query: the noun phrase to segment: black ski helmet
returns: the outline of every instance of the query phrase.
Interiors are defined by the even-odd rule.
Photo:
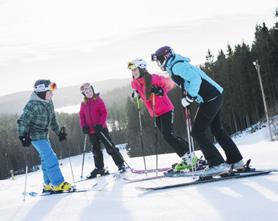
[[[158,49],[157,49],[155,53],[151,55],[151,59],[152,61],[156,61],[161,68],[162,70],[166,70],[165,69],[166,64],[170,57],[174,55],[174,52],[172,48],[168,46],[164,46],[162,47]]]
[[[34,85],[34,91],[37,95],[39,98],[40,96],[40,98],[45,100],[46,93],[50,90],[49,85],[50,87],[51,82],[50,80],[42,79],[38,80],[37,80]]]

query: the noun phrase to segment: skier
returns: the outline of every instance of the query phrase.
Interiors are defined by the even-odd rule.
[[[24,109],[23,113],[17,121],[19,139],[24,147],[28,147],[32,144],[39,154],[41,159],[44,183],[43,188],[43,192],[50,192],[71,191],[73,186],[69,183],[64,181],[64,178],[59,167],[58,160],[51,146],[48,136],[48,128],[50,127],[56,134],[58,136],[60,141],[65,140],[67,135],[64,126],[60,128],[57,122],[54,110],[54,106],[52,100],[53,92],[56,88],[56,84],[48,80],[37,80],[34,85],[34,90],[29,100]]]
[[[108,154],[111,155],[114,161],[117,166],[120,173],[122,173],[126,171],[123,158],[118,148],[116,148],[111,139],[108,131],[106,122],[107,116],[107,111],[104,103],[99,94],[95,92],[93,86],[89,83],[85,83],[81,85],[80,90],[84,97],[84,101],[81,103],[80,112],[80,125],[84,134],[88,134],[90,141],[93,146],[92,150],[94,157],[95,168],[90,174],[87,179],[94,178],[98,175],[105,175],[110,173],[104,169],[104,161],[100,143],[101,141],[104,145]]]
[[[147,63],[142,59],[135,59],[128,63],[128,68],[132,71],[132,75],[133,79],[131,83],[131,86],[141,99],[144,103],[151,117],[155,117],[156,122],[157,126],[162,134],[167,143],[171,146],[182,160],[181,163],[175,164],[173,165],[175,171],[179,171],[187,169],[191,170],[193,166],[197,165],[198,161],[197,157],[193,154],[189,154],[189,146],[187,142],[181,138],[174,135],[173,121],[174,113],[174,107],[167,94],[174,86],[174,82],[169,78],[164,77],[156,74],[150,74],[147,69]]]
[[[152,61],[156,61],[158,65],[163,71],[167,71],[172,79],[182,88],[184,97],[180,100],[184,108],[189,106],[194,101],[199,104],[199,109],[196,115],[194,124],[192,128],[191,135],[197,142],[209,165],[209,167],[203,172],[202,176],[208,176],[216,174],[223,174],[227,172],[232,168],[235,169],[239,169],[243,168],[244,164],[242,155],[233,141],[224,131],[220,116],[222,104],[223,104],[223,88],[209,77],[209,76],[200,69],[190,64],[190,59],[174,53],[170,47],[165,46],[158,49],[152,56]],[[213,143],[209,140],[205,134],[205,132],[209,127],[218,142],[225,152],[227,164]]]

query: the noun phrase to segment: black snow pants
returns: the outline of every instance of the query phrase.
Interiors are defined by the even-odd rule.
[[[89,139],[90,137],[90,141],[93,147],[92,150],[94,158],[95,167],[99,169],[103,169],[104,168],[104,164],[103,153],[101,149],[101,142],[103,143],[107,152],[113,159],[113,160],[118,167],[124,164],[124,162],[119,152],[119,149],[115,147],[115,146],[112,141],[110,135],[109,137],[109,132],[107,128],[103,128],[102,131],[102,132],[104,135],[109,141],[109,142],[100,134],[94,133],[96,134],[90,134]]]
[[[215,166],[220,164],[224,162],[224,160],[220,153],[212,142],[208,138],[204,132],[210,127],[212,133],[215,137],[217,141],[223,149],[225,153],[227,163],[231,164],[242,160],[242,156],[239,150],[233,141],[225,132],[221,120],[220,112],[221,114],[221,108],[223,104],[223,94],[219,94],[215,99],[209,102],[200,104],[200,106],[195,118],[191,133],[192,136],[196,141],[199,145],[202,152],[203,152],[204,156],[208,162],[209,166]]]
[[[156,122],[157,126],[162,134],[166,142],[174,149],[177,154],[181,157],[187,152],[189,151],[189,146],[187,142],[183,139],[174,135],[173,122],[173,111],[170,111],[156,118]]]

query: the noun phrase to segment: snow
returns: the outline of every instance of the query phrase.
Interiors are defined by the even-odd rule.
[[[59,113],[66,113],[70,114],[75,113],[79,113],[80,109],[80,104],[76,105],[72,105],[59,108],[56,108],[55,111]]]
[[[135,188],[141,186],[176,183],[192,178],[173,178],[161,179],[137,183],[127,183],[121,179],[114,180],[112,176],[101,177],[95,180],[90,180],[76,184],[80,189],[90,187],[96,182],[104,185],[103,191],[93,190],[87,192],[39,197],[27,197],[25,202],[23,202],[24,175],[17,175],[14,180],[0,180],[0,221],[13,220],[40,221],[53,220],[104,220],[124,221],[129,220],[139,221],[146,220],[158,220],[217,221],[223,220],[228,221],[258,220],[276,221],[278,217],[278,176],[275,172],[271,175],[227,181],[183,188],[178,188],[146,193]],[[252,165],[258,168],[278,168],[278,142],[269,142],[267,136],[267,129],[264,128],[252,134],[245,132],[235,139],[245,159],[252,158]],[[38,171],[28,174],[28,180],[27,191],[41,191],[42,173]],[[178,157],[174,154],[159,155],[159,167],[166,167],[177,161]],[[79,180],[80,178],[82,156],[71,157],[75,180]],[[121,150],[127,162],[136,169],[143,168],[143,158],[128,158],[124,150]],[[87,153],[85,159],[84,174],[88,174],[93,168],[93,159],[91,153]],[[72,181],[68,159],[63,159],[61,167],[66,179]],[[110,157],[105,154],[105,164],[109,167],[110,173],[117,170]],[[155,156],[146,157],[148,168],[155,168]],[[137,175],[125,174],[129,177],[142,177],[146,175]]]

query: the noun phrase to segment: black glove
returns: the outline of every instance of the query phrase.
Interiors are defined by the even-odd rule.
[[[102,125],[98,124],[97,125],[96,124],[94,128],[96,133],[100,133],[101,132],[103,128]]]
[[[83,133],[85,134],[89,134],[90,130],[89,126],[84,126],[82,129]]]
[[[162,88],[155,85],[154,84],[151,88],[151,92],[155,94],[155,95],[162,96],[163,96],[164,92]]]
[[[63,127],[65,126],[61,127],[59,134],[58,133],[59,141],[67,140],[66,139],[67,135],[65,127]]]
[[[29,135],[30,134],[25,133],[23,136],[19,136],[19,138],[22,144],[22,146],[27,147],[29,147],[31,144],[31,139]]]

